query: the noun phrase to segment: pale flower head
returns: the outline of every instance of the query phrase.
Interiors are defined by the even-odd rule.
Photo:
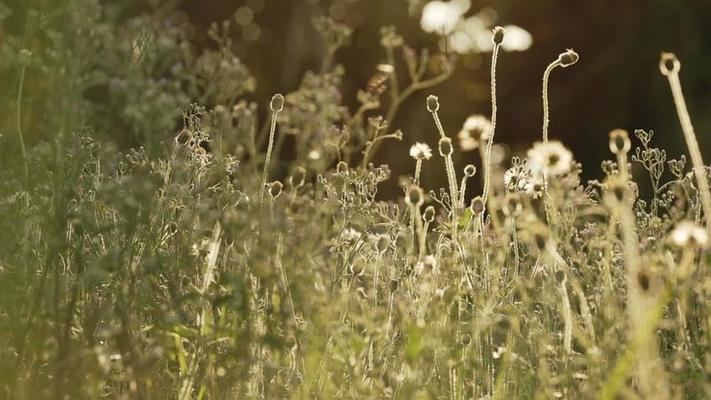
[[[464,124],[462,129],[458,134],[459,143],[462,151],[472,151],[478,148],[481,142],[484,142],[488,139],[491,126],[490,120],[486,117],[482,115],[473,115],[468,117]]]
[[[676,245],[682,247],[693,246],[691,247],[707,248],[709,239],[706,229],[690,221],[683,221],[677,225],[671,233],[670,237],[672,242]]]
[[[448,2],[442,1],[432,1],[426,4],[422,11],[421,24],[422,29],[426,32],[434,33],[442,35],[450,34],[455,28],[464,14],[470,7],[470,0],[453,0]]]
[[[429,160],[432,156],[432,151],[429,145],[422,143],[418,142],[412,145],[409,152],[410,156],[417,160]]]
[[[509,51],[524,51],[529,49],[533,42],[533,37],[527,30],[515,25],[508,25],[503,27],[505,29],[506,33],[505,39],[501,45],[504,50]]]
[[[546,176],[557,176],[562,175],[570,171],[573,165],[573,155],[563,144],[557,141],[549,141],[547,142],[537,142],[527,153],[528,161],[527,165],[534,174],[542,174]]]

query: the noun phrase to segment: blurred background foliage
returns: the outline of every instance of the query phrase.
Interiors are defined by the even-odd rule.
[[[429,49],[434,55],[445,51],[438,36],[421,30],[419,17],[426,0],[132,0],[112,1],[60,0],[4,0],[0,6],[0,102],[0,150],[5,158],[17,157],[17,93],[22,62],[18,52],[26,47],[33,55],[27,66],[21,118],[29,147],[51,140],[53,136],[82,125],[92,128],[96,135],[109,138],[123,150],[140,145],[156,150],[180,128],[180,111],[193,101],[210,107],[243,99],[259,103],[262,121],[266,117],[265,106],[272,94],[296,91],[307,71],[321,71],[326,49],[311,20],[324,14],[352,29],[350,43],[337,51],[333,63],[344,65],[340,99],[353,113],[358,106],[357,91],[365,88],[377,65],[387,60],[379,43],[381,26],[394,26],[411,47]],[[607,132],[614,128],[656,130],[655,141],[673,157],[685,151],[668,86],[658,69],[659,52],[674,51],[682,61],[682,80],[701,146],[708,162],[711,152],[711,90],[711,24],[711,2],[704,0],[636,0],[560,1],[473,0],[468,15],[485,10],[499,25],[518,24],[533,35],[533,44],[527,51],[503,53],[499,60],[499,122],[496,141],[508,145],[512,154],[521,153],[540,137],[541,113],[540,87],[542,71],[563,49],[574,48],[582,58],[574,67],[554,72],[551,83],[551,134],[571,148],[589,178],[599,177],[597,165],[608,156]],[[423,101],[430,92],[440,97],[442,122],[450,137],[456,134],[469,114],[489,114],[489,53],[457,55],[454,74],[446,82],[405,101],[391,128],[404,131],[404,140],[386,142],[373,161],[390,165],[395,176],[409,174],[412,164],[406,151],[415,140],[433,144],[437,133]],[[422,176],[426,187],[436,187],[444,177],[433,167]],[[460,153],[457,164],[478,163],[478,152]],[[223,57],[220,41],[230,41],[230,57]],[[221,21],[230,21],[229,32],[218,28]],[[132,61],[133,56],[144,58],[137,68]],[[393,180],[390,195],[399,192]],[[81,7],[81,13],[71,12],[72,7]]]

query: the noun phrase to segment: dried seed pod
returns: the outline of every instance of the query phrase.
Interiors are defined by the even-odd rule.
[[[306,169],[305,168],[301,166],[297,166],[294,170],[290,178],[290,182],[293,187],[298,187],[302,186],[305,182],[306,173]]]
[[[336,173],[339,175],[344,175],[348,173],[349,168],[347,163],[343,161],[339,161],[336,167]]]

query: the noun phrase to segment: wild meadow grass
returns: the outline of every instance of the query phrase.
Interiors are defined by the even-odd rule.
[[[707,174],[682,93],[683,68],[672,53],[662,54],[660,80],[667,76],[683,129],[673,134],[688,144],[691,166],[683,154],[673,159],[654,145],[653,131],[613,129],[598,145],[610,148],[610,159],[602,164],[597,180],[581,182],[582,168],[554,130],[549,133],[548,88],[552,70],[578,63],[578,54],[569,49],[542,71],[543,123],[540,140],[527,151],[504,157],[494,140],[497,114],[496,91],[498,48],[506,39],[504,28],[494,28],[491,67],[492,115],[471,117],[457,135],[444,131],[438,112],[454,100],[429,96],[421,110],[432,115],[431,136],[419,144],[392,125],[402,103],[448,79],[456,63],[443,55],[413,50],[393,28],[383,28],[381,43],[385,61],[358,95],[359,107],[352,111],[342,103],[339,86],[345,70],[333,59],[337,48],[348,44],[351,29],[323,17],[314,22],[328,49],[321,72],[307,72],[299,89],[262,104],[244,100],[254,90],[255,80],[233,52],[230,21],[209,30],[215,45],[200,51],[189,43],[183,21],[165,22],[160,10],[127,19],[97,1],[62,2],[51,14],[30,10],[24,38],[11,36],[1,45],[4,73],[18,75],[13,111],[15,126],[3,125],[0,197],[0,397],[11,399],[137,398],[142,399],[322,398],[477,399],[702,399],[711,397],[711,275],[708,249],[711,206]],[[394,177],[389,167],[371,162],[383,141],[411,142],[412,176]],[[480,151],[480,165],[455,166],[451,155],[463,149]],[[379,197],[379,187],[390,179],[399,181],[403,195],[389,201]],[[439,171],[447,188],[423,187],[422,170]],[[47,139],[25,146],[26,124],[49,133]],[[26,116],[22,103],[28,97],[46,116]],[[466,197],[475,180],[481,181],[482,193]],[[29,76],[43,76],[43,85],[25,85]],[[651,185],[651,197],[640,197],[639,185]],[[132,136],[109,139],[105,135],[124,131]]]

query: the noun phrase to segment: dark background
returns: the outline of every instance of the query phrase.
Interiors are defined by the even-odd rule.
[[[612,128],[651,129],[656,133],[654,143],[666,149],[671,158],[686,151],[668,85],[658,68],[660,51],[674,51],[682,62],[681,79],[702,150],[707,161],[711,155],[711,113],[707,112],[711,103],[711,0],[616,0],[570,1],[565,0],[487,1],[473,0],[468,16],[485,7],[492,7],[498,14],[497,25],[516,24],[533,34],[534,43],[527,52],[501,54],[498,67],[499,119],[496,141],[508,144],[514,154],[522,152],[541,136],[541,79],[543,70],[562,50],[572,47],[580,54],[580,62],[572,67],[554,71],[551,82],[551,137],[559,139],[572,149],[577,160],[584,164],[586,178],[600,177],[599,162],[608,157],[607,134]],[[255,98],[265,104],[274,92],[288,92],[297,88],[303,73],[310,69],[318,69],[322,48],[310,21],[313,16],[327,14],[355,29],[351,45],[337,53],[337,61],[345,66],[347,74],[343,89],[346,103],[356,107],[355,92],[364,87],[376,64],[385,60],[378,43],[380,26],[394,25],[411,46],[437,49],[438,37],[422,32],[418,15],[409,15],[407,0],[359,0],[353,1],[283,0],[213,1],[187,0],[181,4],[193,23],[206,27],[210,22],[224,20],[244,4],[254,10],[254,22],[261,32],[257,41],[238,39],[240,55],[257,79],[258,85]],[[461,56],[457,63],[457,72],[450,80],[431,91],[440,97],[442,120],[448,135],[454,136],[467,116],[473,113],[490,114],[488,54]],[[403,142],[383,146],[375,161],[389,163],[396,175],[409,173],[412,165],[406,154],[409,146],[415,139],[435,144],[436,132],[425,106],[426,93],[420,93],[405,104],[393,125],[406,133]],[[476,162],[478,156],[473,152],[459,162]]]

